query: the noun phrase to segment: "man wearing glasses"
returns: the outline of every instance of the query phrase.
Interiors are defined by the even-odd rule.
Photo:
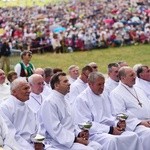
[[[26,50],[22,52],[21,55],[21,60],[22,58],[21,62],[20,62],[16,65],[14,69],[18,76],[19,77],[26,77],[26,78],[30,76],[34,73],[34,69],[35,69],[32,63],[30,63],[32,57],[32,53],[33,52],[29,51]]]
[[[86,89],[88,80],[88,76],[92,71],[93,73],[93,69],[88,65],[86,65],[86,66],[82,68],[81,74],[77,80],[71,84],[70,88],[69,97],[69,101],[71,105],[71,107],[74,103],[75,98],[84,90]]]
[[[96,63],[94,62],[90,62],[92,63],[87,64],[92,67],[93,71],[94,73],[94,71],[97,72],[98,71],[98,67]]]

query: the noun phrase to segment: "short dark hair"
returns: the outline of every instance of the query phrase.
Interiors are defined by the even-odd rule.
[[[142,66],[138,66],[137,69],[136,74],[137,72],[137,77],[140,78],[140,73],[142,73],[145,67],[146,68],[148,69],[149,67],[145,65],[140,65]]]
[[[117,63],[109,63],[108,66],[108,72],[111,72],[112,71],[112,67],[119,67],[119,64]]]
[[[18,74],[14,71],[9,71],[7,75],[7,78],[10,83],[12,79],[12,75],[13,76]]]
[[[51,84],[51,88],[54,89],[55,89],[55,84],[60,82],[59,77],[62,76],[66,76],[66,73],[62,72],[57,72],[59,73],[55,73],[52,77],[50,82]]]
[[[54,68],[53,71],[54,74],[58,72],[62,72],[62,69],[60,68]]]
[[[82,73],[85,73],[88,69],[89,72],[93,72],[93,70],[91,66],[87,65],[82,68]]]
[[[53,75],[53,71],[52,68],[48,67],[46,68],[44,68],[44,76],[47,77],[52,76]]]

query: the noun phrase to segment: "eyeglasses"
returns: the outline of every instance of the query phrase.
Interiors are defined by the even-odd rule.
[[[29,57],[32,57],[32,54],[28,54]]]
[[[93,66],[92,68],[97,69],[98,67],[97,66]]]

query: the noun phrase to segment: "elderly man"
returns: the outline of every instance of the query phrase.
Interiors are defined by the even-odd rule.
[[[118,86],[112,91],[110,95],[111,101],[113,105],[114,109],[114,114],[123,113],[124,113],[129,116],[127,120],[127,130],[130,130],[136,132],[139,136],[143,144],[143,148],[144,150],[148,150],[150,146],[150,142],[146,139],[149,139],[150,137],[150,102],[148,98],[144,92],[140,89],[134,86],[136,76],[134,70],[130,67],[121,67],[119,71],[119,75],[120,81]]]
[[[5,73],[1,68],[0,70],[0,103],[7,99],[10,95],[10,88],[5,82]]]
[[[89,121],[92,122],[92,126],[89,132],[90,134],[90,139],[91,139],[100,143],[103,147],[103,149],[108,150],[112,149],[117,150],[126,150],[128,146],[128,150],[139,150],[143,149],[140,140],[139,140],[137,135],[133,132],[125,131],[126,124],[125,121],[121,120],[115,122],[116,118],[111,115],[108,110],[106,106],[106,105],[110,105],[109,100],[108,102],[107,98],[103,92],[105,79],[103,75],[101,73],[97,72],[91,72],[88,79],[88,84],[89,86],[82,92],[80,94],[76,99],[74,106],[75,115],[75,120],[76,124]]]
[[[48,96],[46,95],[49,95],[50,94],[52,90],[51,87],[48,87],[46,82],[44,82],[44,88],[42,93],[41,93],[44,99]],[[44,69],[42,68],[36,68],[34,74],[37,74],[42,76],[44,80],[45,74]]]
[[[150,99],[150,68],[149,67],[145,65],[140,65],[142,66],[138,66],[136,71],[137,75],[136,82],[135,86],[143,90],[149,99]]]
[[[96,72],[98,71],[98,67],[96,63],[94,62],[90,62],[92,63],[87,64],[92,67],[93,71],[97,71]]]
[[[32,138],[32,135],[36,134],[38,130],[38,125],[36,116],[32,111],[26,104],[25,102],[29,99],[30,91],[30,87],[28,82],[23,78],[18,78],[13,81],[11,85],[11,94],[10,98],[3,103],[0,108],[0,111],[3,112],[4,116],[3,114],[4,119],[7,124],[9,129],[10,129],[10,135],[14,135],[15,139],[20,146],[22,148],[19,150],[43,150],[43,145],[42,143],[38,145],[34,145],[31,136]]]
[[[30,96],[28,101],[26,102],[30,108],[34,113],[37,113],[40,108],[42,103],[44,100],[42,95],[40,94],[43,92],[44,86],[44,80],[42,76],[38,74],[35,74],[31,75],[28,79],[29,85],[30,83],[31,91]]]
[[[32,52],[30,51],[24,50],[26,51],[24,51],[21,53],[21,57],[22,61],[17,64],[16,65],[14,69],[18,76],[19,77],[27,77],[31,76],[34,72],[34,68],[35,69],[32,63],[30,63],[32,56]]]
[[[46,130],[46,135],[47,141],[50,140],[55,147],[62,150],[96,150],[101,149],[101,145],[97,143],[93,142],[92,143],[88,141],[88,133],[87,131],[83,131],[81,132],[77,131],[73,123],[73,119],[71,115],[71,111],[68,103],[65,101],[64,96],[69,92],[70,86],[70,85],[65,73],[61,72],[57,73],[52,77],[51,82],[51,86],[53,90],[50,96],[48,96],[47,100],[44,101],[41,108],[41,118],[43,125]],[[90,146],[86,145],[91,145],[91,148]],[[92,147],[93,145],[94,149]]]
[[[91,67],[87,65],[88,66],[83,67],[81,73],[80,77],[73,83],[71,84],[70,88],[70,92],[67,94],[69,94],[69,98],[68,98],[71,105],[72,107],[74,102],[74,101],[77,96],[84,90],[86,89],[87,85],[87,83],[88,75],[93,71]]]
[[[69,83],[72,84],[79,76],[79,67],[75,65],[71,65],[68,69],[69,74],[69,78],[67,79],[69,79]]]
[[[105,83],[105,90],[107,93],[109,95],[111,91],[117,87],[119,83],[119,78],[118,73],[120,66],[116,63],[111,63],[109,64],[108,65],[108,76],[109,76]]]

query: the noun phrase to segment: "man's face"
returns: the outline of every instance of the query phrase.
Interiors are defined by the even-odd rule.
[[[87,70],[81,74],[82,76],[82,78],[85,84],[86,83],[88,82],[88,77],[91,72],[88,70]]]
[[[79,68],[77,67],[73,68],[72,68],[69,73],[70,73],[70,75],[73,79],[77,79],[79,76]]]
[[[64,95],[65,95],[69,92],[70,88],[70,84],[66,76],[59,76],[59,78],[60,82],[58,83],[57,84],[57,89],[56,90]]]
[[[104,87],[105,79],[101,77],[98,77],[95,81],[94,83],[90,83],[89,81],[89,85],[91,89],[93,92],[94,93],[97,95],[103,94],[102,93],[104,89]]]
[[[35,79],[31,85],[30,83],[31,89],[31,91],[36,94],[39,94],[43,92],[44,86],[44,80],[42,76],[40,77],[35,78]]]
[[[27,54],[23,56],[23,59],[30,61],[32,57],[32,54],[28,53],[25,53]]]
[[[0,69],[0,84],[3,84],[5,81],[5,72],[4,71]]]
[[[95,64],[91,65],[91,66],[93,70],[93,72],[97,72],[98,70],[98,66]]]
[[[143,68],[143,72],[141,73],[140,74],[140,78],[142,79],[150,82],[150,68],[145,67],[141,67]]]
[[[30,92],[30,88],[29,83],[25,82],[21,82],[23,83],[19,83],[21,84],[18,86],[19,87],[14,90],[13,91],[13,95],[18,99],[23,102],[27,101],[29,99],[29,95],[31,91]]]
[[[109,77],[114,80],[114,81],[119,82],[119,76],[118,75],[119,67],[112,67],[112,71],[110,72],[109,73]]]
[[[136,74],[135,73],[133,70],[134,69],[126,69],[126,75],[127,76],[123,77],[122,81],[123,79],[123,83],[130,87],[132,87],[135,83]]]

